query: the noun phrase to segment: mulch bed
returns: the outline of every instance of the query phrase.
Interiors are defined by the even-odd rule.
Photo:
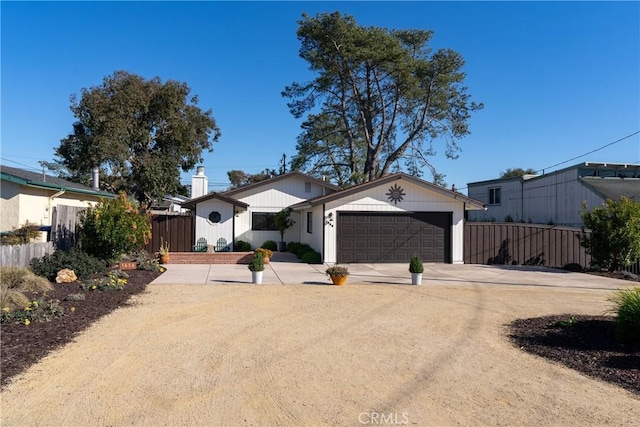
[[[510,338],[515,345],[528,352],[562,364],[585,374],[618,385],[640,396],[640,346],[624,345],[616,340],[615,327],[615,318],[610,316],[592,316],[564,314],[525,319],[518,319],[510,324]]]
[[[126,271],[129,276],[127,285],[121,291],[92,291],[82,292],[78,282],[63,284],[52,283],[54,290],[48,292],[46,299],[58,299],[65,310],[66,315],[54,319],[49,322],[33,322],[27,326],[23,324],[2,324],[0,338],[0,355],[2,375],[0,382],[1,387],[7,386],[11,378],[22,372],[52,351],[72,341],[81,332],[86,329],[95,321],[119,307],[131,304],[128,299],[133,295],[142,293],[147,285],[162,273],[139,270]],[[69,301],[65,299],[69,294],[84,293],[86,298],[81,301]]]

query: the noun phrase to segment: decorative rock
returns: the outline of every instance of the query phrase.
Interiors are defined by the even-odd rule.
[[[77,280],[77,277],[73,270],[66,268],[61,270],[57,273],[56,282],[57,283],[69,283],[73,282]]]

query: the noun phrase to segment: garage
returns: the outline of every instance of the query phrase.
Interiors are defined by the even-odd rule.
[[[367,212],[338,212],[337,219],[337,262],[342,263],[408,263],[412,255],[419,255],[424,262],[451,263],[451,242],[452,212],[405,212],[401,213]]]

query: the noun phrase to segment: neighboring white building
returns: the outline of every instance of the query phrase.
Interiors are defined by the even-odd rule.
[[[483,201],[487,207],[486,211],[469,212],[469,221],[495,221],[502,222],[508,219],[518,222],[527,222],[539,224],[549,224],[578,227],[582,224],[580,213],[585,203],[588,209],[602,205],[608,198],[618,200],[623,195],[636,200],[640,200],[640,165],[584,162],[567,168],[543,175],[533,175],[468,183],[468,197]]]
[[[0,190],[1,195],[0,202],[0,232],[6,232],[19,228],[27,222],[37,224],[44,228],[52,226],[53,210],[58,206],[88,207],[104,198],[115,198],[113,194],[107,192],[97,191],[89,187],[62,179],[42,174],[2,165],[0,168],[2,184]],[[42,239],[47,238],[43,233]]]
[[[407,262],[412,255],[419,255],[426,262],[463,263],[464,219],[466,210],[484,209],[483,203],[465,196],[403,173],[389,175],[377,180],[342,190],[326,182],[298,172],[292,172],[274,178],[221,193],[210,193],[193,199],[184,206],[194,208],[196,215],[196,240],[203,237],[212,245],[221,237],[231,244],[238,240],[244,240],[255,248],[267,240],[280,241],[280,236],[270,222],[270,217],[284,208],[292,207],[295,226],[285,234],[285,241],[307,243],[322,255],[324,262],[356,263],[361,262]]]

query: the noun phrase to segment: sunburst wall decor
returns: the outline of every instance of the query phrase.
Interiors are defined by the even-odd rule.
[[[396,184],[394,184],[394,185],[390,187],[388,192],[385,194],[389,197],[387,198],[397,206],[398,202],[402,202],[405,195],[404,191],[401,187]]]

